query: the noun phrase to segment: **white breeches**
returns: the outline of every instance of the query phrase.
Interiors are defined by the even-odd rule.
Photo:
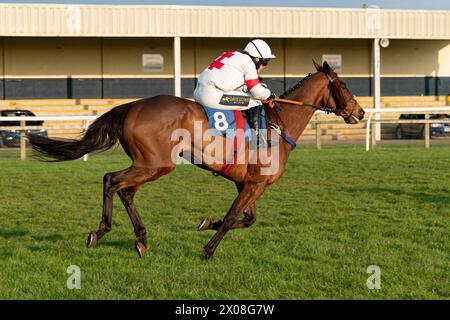
[[[251,108],[263,104],[260,100],[253,99],[250,93],[237,90],[234,91],[224,92],[217,88],[213,86],[205,86],[198,84],[194,92],[194,97],[196,101],[205,106],[218,109],[227,110],[246,110]]]

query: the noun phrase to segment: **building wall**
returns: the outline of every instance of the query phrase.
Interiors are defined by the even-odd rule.
[[[332,39],[286,39],[286,87],[291,87],[302,77],[311,72],[316,71],[312,63],[312,59],[319,63],[322,63],[322,54],[340,54],[342,57],[342,70],[339,74],[348,84],[354,94],[359,95],[371,95],[371,87],[370,76],[371,72],[370,61],[370,41],[365,39],[344,40]]]
[[[450,41],[437,41],[417,40],[413,41],[403,40],[391,40],[389,47],[381,50],[382,67],[381,72],[383,76],[381,87],[382,94],[399,92],[405,95],[443,95],[450,94],[450,65],[448,61],[450,60]]]
[[[5,98],[9,99],[20,98],[70,98],[83,96],[87,98],[96,97],[100,94],[101,60],[99,39],[93,38],[5,38]]]
[[[130,98],[151,96],[159,94],[173,94],[173,38],[46,38],[17,37],[1,39],[0,44],[5,43],[0,53],[0,99],[73,98]],[[361,96],[371,95],[371,50],[372,40],[364,39],[293,39],[267,39],[277,57],[270,63],[261,76],[274,92],[280,94],[292,86],[309,72],[315,72],[311,59],[322,62],[322,54],[342,54],[342,70],[340,74],[354,94]],[[397,40],[393,39],[388,48],[381,49],[382,65],[382,95],[444,95],[450,93],[450,41],[438,40]],[[242,49],[250,39],[224,38],[182,38],[181,47],[182,96],[191,98],[196,79],[203,69],[207,66],[224,51]],[[164,59],[163,70],[156,72],[144,72],[142,66],[142,54],[161,54]]]

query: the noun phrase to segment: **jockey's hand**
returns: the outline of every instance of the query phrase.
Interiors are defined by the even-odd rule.
[[[265,104],[269,107],[272,108],[275,106],[275,103],[273,99],[277,98],[276,97],[274,93],[271,93],[269,97],[265,100],[262,102]]]

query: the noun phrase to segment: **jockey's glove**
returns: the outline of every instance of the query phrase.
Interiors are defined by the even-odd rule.
[[[273,108],[275,105],[275,101],[272,99],[276,99],[274,98],[276,97],[274,93],[271,93],[269,97],[264,101],[263,101],[268,107]]]

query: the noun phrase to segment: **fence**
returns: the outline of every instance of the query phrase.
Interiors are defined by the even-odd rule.
[[[7,117],[0,117],[0,122],[9,122],[7,121],[16,122],[20,122],[20,126],[0,126],[0,130],[15,130],[20,131],[20,159],[25,161],[26,157],[26,133],[28,130],[41,129],[45,128],[45,126],[26,126],[26,121],[68,121],[75,120],[82,121],[81,131],[85,131],[88,127],[90,122],[95,120],[99,116],[17,116],[13,117],[9,116]],[[83,158],[84,161],[86,161],[88,157],[86,154]],[[63,128],[68,126],[62,126]]]
[[[450,107],[434,107],[430,108],[394,108],[372,109],[365,109],[367,115],[368,113],[368,118],[366,122],[366,151],[368,151],[375,146],[377,142],[374,128],[376,123],[408,123],[425,124],[424,141],[426,149],[430,147],[430,124],[435,123],[450,123],[450,120],[434,119],[435,120],[428,119],[430,114],[435,114],[450,113]],[[425,120],[383,120],[381,119],[373,120],[373,116],[377,114],[425,114]]]
[[[366,136],[366,150],[368,151],[377,144],[374,127],[376,123],[408,123],[425,124],[424,144],[426,148],[430,148],[430,124],[435,123],[450,123],[450,120],[436,119],[428,119],[429,114],[439,114],[446,113],[450,114],[450,107],[435,107],[431,108],[394,108],[372,109],[365,109],[367,120],[361,122],[365,124]],[[28,130],[45,128],[45,126],[26,126],[26,121],[72,121],[70,120],[83,121],[79,131],[85,131],[91,122],[95,120],[98,116],[32,116],[28,117],[0,117],[0,121],[13,121],[20,122],[20,126],[13,127],[11,126],[0,126],[0,130],[16,130],[20,131],[20,159],[26,159],[26,131]],[[321,149],[322,142],[321,139],[322,134],[321,126],[325,124],[331,124],[342,123],[342,120],[318,120],[316,114],[316,118],[310,122],[315,128],[316,149]],[[425,120],[413,120],[373,119],[375,114],[425,114]],[[87,161],[87,154],[83,159]],[[321,115],[321,112],[316,113]]]

